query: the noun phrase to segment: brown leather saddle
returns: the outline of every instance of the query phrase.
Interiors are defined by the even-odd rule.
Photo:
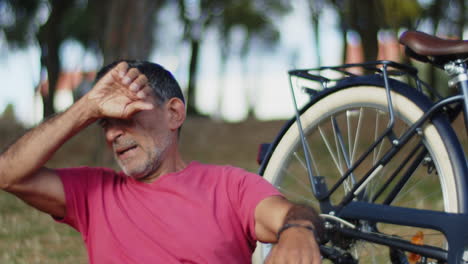
[[[459,40],[443,39],[422,32],[414,31],[407,31],[400,36],[400,43],[405,45],[407,54],[411,57],[424,62],[432,63],[440,67],[451,61],[460,60],[468,60],[468,40]]]

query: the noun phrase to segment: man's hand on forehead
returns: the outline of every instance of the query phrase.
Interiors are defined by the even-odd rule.
[[[125,119],[129,118],[134,114],[140,111],[153,109],[154,106],[150,96],[151,90],[149,86],[147,77],[135,68],[129,68],[127,62],[121,62],[103,76],[86,96],[93,110],[92,112],[95,118],[116,118]]]
[[[137,68],[129,68],[127,62],[120,62],[115,68],[115,70],[121,80],[122,84],[128,86],[128,88],[140,98],[144,98],[147,94],[144,88],[149,88],[148,84],[148,80],[146,76],[140,73]]]

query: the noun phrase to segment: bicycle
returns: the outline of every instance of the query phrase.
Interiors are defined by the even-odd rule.
[[[272,144],[264,145],[259,174],[272,183],[290,200],[311,205],[320,212],[325,221],[327,241],[319,246],[325,262],[343,263],[468,263],[468,231],[463,230],[468,224],[468,170],[466,157],[452,125],[456,118],[463,115],[466,134],[468,127],[468,41],[445,40],[415,31],[404,32],[400,40],[410,57],[445,70],[450,77],[449,88],[458,93],[444,98],[419,78],[417,69],[411,66],[389,61],[382,61],[309,69],[289,70],[290,83],[297,115],[287,123]],[[294,87],[298,87],[310,95],[310,102],[299,111],[295,98]],[[351,71],[358,66],[367,73],[359,76]],[[262,244],[259,249],[265,257],[269,246]],[[431,101],[426,94],[436,98]],[[337,73],[341,77],[329,77]]]

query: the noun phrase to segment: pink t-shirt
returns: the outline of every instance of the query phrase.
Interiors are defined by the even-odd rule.
[[[182,171],[161,176],[152,183],[142,183],[124,175],[105,168],[74,168],[57,170],[62,180],[66,194],[67,216],[60,221],[69,224],[80,232],[86,244],[90,262],[95,264],[116,263],[249,263],[255,246],[256,237],[254,229],[254,209],[261,200],[267,197],[280,194],[273,186],[257,175],[235,167],[206,165],[193,161]]]

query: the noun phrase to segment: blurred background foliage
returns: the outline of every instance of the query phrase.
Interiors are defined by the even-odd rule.
[[[267,50],[277,44],[280,34],[276,21],[291,11],[291,1],[283,0],[182,0],[173,1],[165,0],[141,0],[137,1],[125,0],[102,0],[98,1],[84,0],[0,0],[0,30],[10,47],[21,48],[36,44],[40,46],[42,71],[47,72],[50,90],[43,97],[45,117],[55,113],[53,102],[57,81],[61,68],[59,54],[59,49],[64,42],[71,39],[77,40],[90,52],[103,58],[102,63],[106,64],[118,58],[148,59],[152,49],[157,49],[157,38],[164,38],[159,29],[166,26],[157,19],[165,6],[174,5],[179,10],[177,19],[183,23],[184,29],[182,41],[190,44],[190,61],[188,65],[188,84],[185,88],[190,114],[198,112],[195,102],[195,95],[200,62],[200,46],[206,35],[207,30],[214,29],[219,32],[220,59],[223,66],[234,49],[241,51],[235,54],[244,58],[252,44],[261,45]],[[313,29],[314,39],[318,44],[322,33],[318,30],[323,14],[324,7],[331,8],[338,14],[342,43],[348,43],[349,32],[356,32],[361,39],[364,60],[368,61],[377,59],[378,49],[378,33],[382,30],[388,30],[396,35],[402,29],[422,29],[421,24],[428,33],[446,37],[462,38],[467,26],[466,0],[308,0],[310,24]],[[236,27],[246,31],[246,37],[241,41],[232,41],[233,31]],[[315,45],[317,58],[319,66],[322,52],[319,45]],[[342,45],[343,49],[343,61],[346,57],[346,45]],[[429,78],[434,79],[432,71]]]

